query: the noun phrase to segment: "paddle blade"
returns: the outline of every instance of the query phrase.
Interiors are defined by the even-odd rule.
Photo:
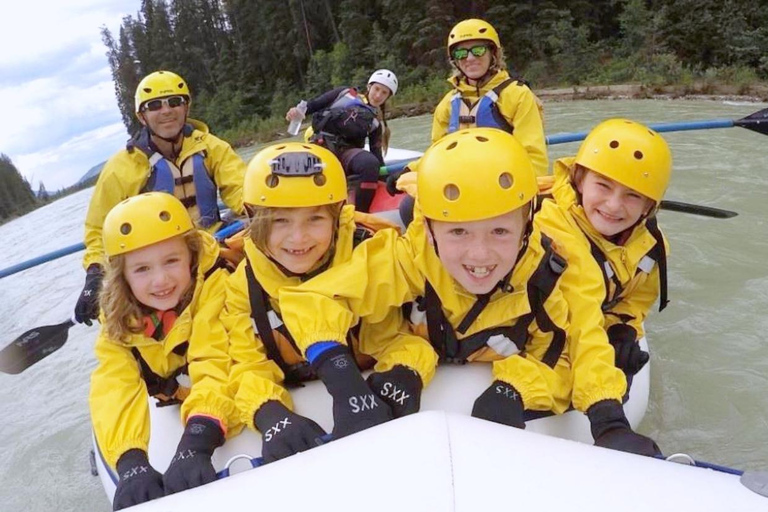
[[[768,135],[768,108],[766,108],[741,119],[734,121],[734,125],[737,126],[742,127],[761,134]]]
[[[69,328],[75,324],[71,319],[59,324],[37,327],[26,332],[0,351],[0,372],[11,374],[18,374],[62,347],[67,340]]]
[[[723,219],[733,218],[739,214],[734,211],[725,210],[717,208],[669,200],[662,200],[660,207],[663,210],[679,212],[714,218]]]

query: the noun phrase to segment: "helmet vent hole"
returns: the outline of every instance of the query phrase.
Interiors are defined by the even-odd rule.
[[[452,150],[453,149],[458,145],[457,142],[452,142],[452,143],[448,145],[446,149],[448,150]]]
[[[460,189],[454,184],[449,184],[444,187],[444,197],[449,201],[455,201],[459,198],[460,194]]]
[[[167,222],[171,220],[171,216],[169,212],[165,211],[161,211],[158,216],[162,222]]]
[[[489,139],[485,137],[479,136],[474,137],[480,142],[488,142]]]
[[[285,147],[287,146],[283,145],[277,148],[275,149],[279,151],[280,151],[284,149],[285,149]]]
[[[180,89],[183,89],[184,87],[184,86],[183,82],[181,82],[176,86]]]
[[[145,87],[143,90],[144,92],[148,94],[152,92],[152,89],[148,87]]]
[[[484,34],[487,30],[487,28],[480,28],[478,31],[479,33]]]
[[[612,149],[615,149],[619,147],[619,142],[616,140],[614,140],[610,142],[609,145]]]
[[[507,172],[503,172],[499,177],[499,184],[502,189],[506,190],[512,187],[514,183],[514,179],[512,175]]]
[[[656,133],[650,130],[648,130],[648,133],[652,136],[656,136]]]
[[[131,230],[132,232],[132,227],[130,223],[125,223],[120,226],[120,230],[121,234],[126,235],[130,234]]]
[[[639,160],[643,159],[644,156],[642,152],[638,150],[634,152],[634,157],[638,160]]]
[[[321,187],[325,185],[327,181],[326,177],[322,174],[316,174],[314,175],[313,176],[313,180],[316,186]]]
[[[274,188],[278,186],[279,182],[280,181],[278,176],[273,174],[270,174],[266,179],[266,184],[268,188]]]
[[[310,151],[314,148],[311,147],[306,145],[302,145],[303,148]]]

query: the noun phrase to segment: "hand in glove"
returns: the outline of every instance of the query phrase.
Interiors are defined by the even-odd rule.
[[[380,373],[373,373],[368,377],[367,382],[371,389],[391,408],[394,419],[417,412],[420,407],[420,400],[423,387],[422,381],[417,372],[403,365],[397,365],[388,371]]]
[[[637,332],[635,328],[626,324],[616,324],[609,327],[607,331],[609,341],[614,348],[615,352],[615,365],[629,376],[635,375],[649,361],[650,355],[641,349],[637,340]]]
[[[348,348],[342,344],[322,352],[311,364],[333,398],[333,411],[334,423],[333,438],[337,439],[385,422],[392,419],[392,411],[371,389],[363,378]]]
[[[188,419],[186,427],[178,446],[176,454],[172,460],[163,478],[166,494],[171,494],[202,485],[216,480],[216,473],[211,460],[214,450],[224,443],[225,438],[221,428],[217,422],[212,419],[200,416],[193,416]]]
[[[116,511],[164,496],[162,475],[150,465],[146,453],[138,449],[131,449],[123,454],[119,459],[116,467],[119,479],[113,501],[113,508]]]
[[[322,437],[327,434],[317,423],[310,419],[297,414],[291,411],[278,401],[270,400],[259,408],[254,417],[254,423],[263,436],[262,455],[266,463],[272,462],[323,444]]]
[[[97,319],[99,315],[99,296],[101,284],[103,277],[103,270],[101,266],[97,264],[92,264],[87,268],[85,283],[77,302],[74,311],[76,321],[91,326],[93,320]]]
[[[587,414],[591,424],[591,430],[596,446],[653,457],[661,454],[659,447],[652,439],[634,432],[631,428],[619,400],[601,400],[594,404],[588,409]]]
[[[477,398],[472,409],[472,416],[494,422],[518,428],[525,429],[525,424],[523,418],[524,405],[521,397],[514,387],[507,383],[500,380],[495,380],[490,387]]]
[[[394,196],[398,194],[402,194],[404,192],[396,188],[397,180],[404,174],[411,171],[406,167],[399,171],[395,171],[388,174],[386,181],[386,189],[390,196]]]

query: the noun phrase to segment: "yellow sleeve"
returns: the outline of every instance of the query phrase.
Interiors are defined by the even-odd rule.
[[[303,354],[311,344],[322,341],[334,341],[344,344],[347,332],[361,317],[373,323],[382,321],[393,307],[397,307],[416,298],[413,290],[419,290],[418,279],[423,290],[423,280],[412,264],[413,259],[406,240],[399,237],[395,230],[384,229],[357,247],[348,262],[328,270],[299,286],[281,288],[280,304],[283,320]]]
[[[614,366],[615,354],[608,340],[604,325],[604,317],[601,307],[605,294],[605,288],[601,272],[581,234],[577,236],[569,232],[555,229],[542,229],[556,241],[557,251],[567,259],[567,266],[558,282],[568,306],[568,315],[569,325],[566,330],[569,341],[569,349],[573,375],[572,401],[575,408],[583,412],[596,402],[606,399],[615,399],[620,401],[626,391],[626,379],[622,371]],[[554,203],[547,202],[541,212],[548,210],[560,212]]]
[[[554,369],[534,357],[527,355],[516,354],[501,360],[494,361],[492,372],[494,380],[500,380],[511,385],[520,393],[525,409],[529,410],[552,411],[559,414],[565,412],[569,406],[570,388],[570,369],[560,360]],[[550,336],[543,333],[539,332],[541,335]]]
[[[206,164],[212,172],[214,180],[219,190],[222,201],[235,213],[241,216],[244,212],[242,191],[246,167],[245,163],[228,143],[208,133],[206,137],[206,144],[208,148],[208,153],[206,157]]]
[[[220,318],[224,303],[225,284],[228,274],[226,270],[218,269],[205,280],[198,302],[198,308],[194,315],[187,357],[191,388],[190,393],[181,406],[181,418],[184,425],[190,416],[198,414],[212,416],[219,419],[228,430],[237,427],[239,423],[233,402],[228,392],[228,384],[231,361],[228,351],[228,338]]]
[[[104,265],[104,250],[102,236],[102,229],[104,220],[108,212],[117,204],[127,198],[138,194],[143,183],[137,171],[135,162],[126,151],[122,151],[115,155],[104,165],[92,194],[86,217],[84,242],[86,247],[82,265],[86,269],[92,264]]]
[[[454,94],[454,91],[449,91],[442,99],[437,106],[433,115],[433,121],[431,135],[431,142],[434,143],[447,134],[450,121],[450,107],[451,99]]]
[[[514,83],[502,91],[498,104],[499,108],[502,114],[514,128],[514,135],[525,148],[530,157],[537,176],[544,176],[549,173],[548,160],[543,123],[535,95],[527,86]]]
[[[229,378],[229,391],[234,400],[240,421],[251,428],[255,428],[253,421],[254,413],[268,400],[277,400],[292,410],[292,402],[289,394],[279,383],[283,381],[284,375],[276,363],[268,359],[265,348],[254,332],[250,315],[250,303],[248,295],[245,268],[246,260],[243,260],[235,272],[226,281],[226,298],[221,319],[229,337],[229,352],[232,362]]]
[[[146,385],[141,377],[138,363],[128,348],[109,341],[103,328],[95,346],[95,353],[98,364],[91,376],[91,384],[89,394],[89,403],[94,434],[99,448],[109,466],[114,468],[120,456],[130,449],[139,449],[147,452],[150,436],[150,425]]]
[[[377,360],[374,370],[378,372],[385,372],[397,365],[404,365],[417,372],[421,378],[423,385],[427,386],[434,376],[438,361],[438,355],[427,340],[411,332],[404,318],[401,307],[391,307],[390,311],[382,321],[372,324],[363,319],[360,331],[360,351],[372,357]]]

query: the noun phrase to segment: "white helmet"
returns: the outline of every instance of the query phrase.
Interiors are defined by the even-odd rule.
[[[386,69],[379,69],[374,72],[371,76],[368,82],[368,87],[373,83],[378,83],[387,87],[391,90],[392,96],[396,95],[398,87],[398,81],[397,77],[394,72]]]

